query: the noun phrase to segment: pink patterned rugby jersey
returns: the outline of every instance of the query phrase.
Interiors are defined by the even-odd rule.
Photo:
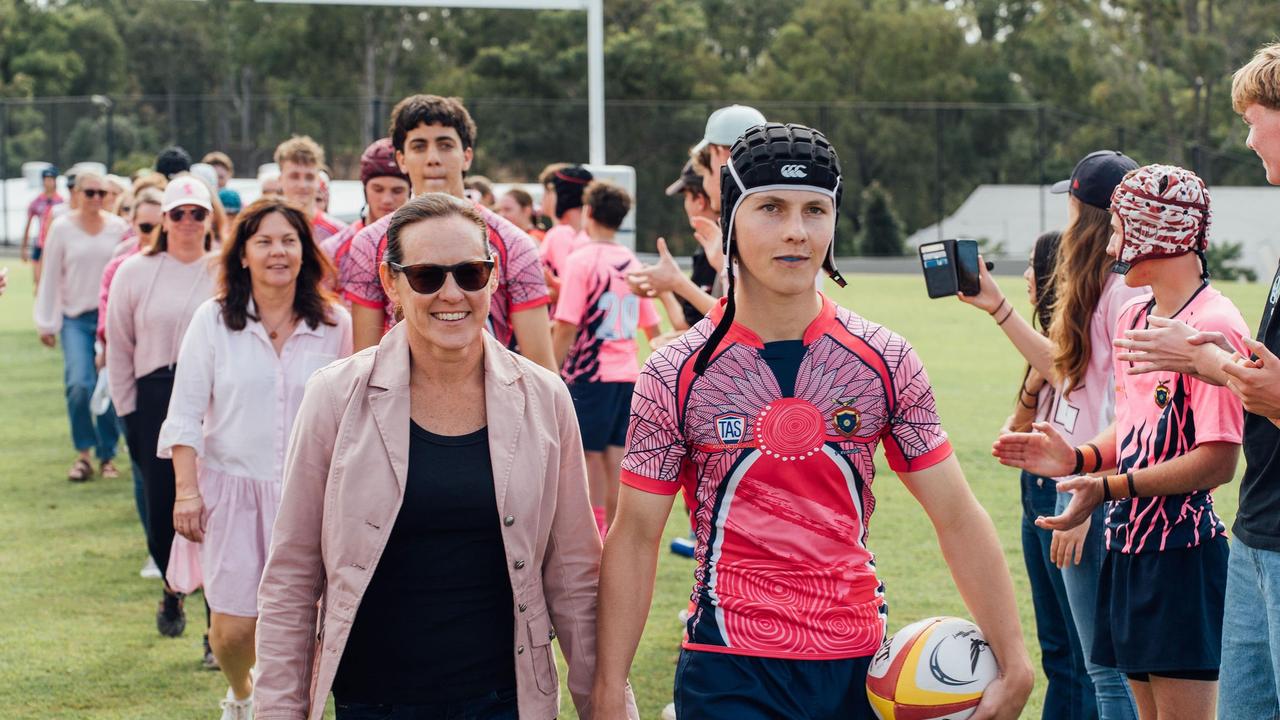
[[[825,299],[823,309],[799,341],[765,344],[748,328],[733,324],[702,377],[693,372],[696,357],[723,314],[723,301],[682,337],[652,354],[645,364],[635,390],[621,482],[649,493],[673,494],[681,490],[695,500],[696,568],[692,598],[697,606],[687,625],[684,648],[774,658],[829,659],[869,656],[875,652],[884,636],[887,608],[866,538],[873,507],[874,450],[882,444],[890,467],[899,472],[922,471],[949,457],[952,451],[937,414],[931,386],[919,358],[903,338]]]
[[[476,208],[485,220],[498,283],[491,300],[488,328],[494,336],[508,348],[517,350],[510,318],[515,312],[546,305],[550,302],[537,247],[533,240],[506,219],[478,204]],[[337,259],[338,283],[347,301],[367,307],[384,309],[386,330],[395,325],[394,306],[383,290],[378,272],[387,244],[386,231],[394,214],[389,214],[358,232],[343,255]]]
[[[1227,388],[1212,385],[1189,376],[1163,371],[1130,376],[1126,372],[1131,363],[1116,360],[1116,432],[1119,473],[1153,466],[1183,456],[1200,444],[1211,442],[1242,443],[1244,416],[1241,401]],[[1108,549],[1126,553],[1154,552],[1193,547],[1225,533],[1225,526],[1214,511],[1212,494],[1202,489],[1188,493],[1162,496],[1123,499],[1108,504],[1106,519],[1106,541]],[[1206,284],[1174,317],[1201,331],[1222,332],[1241,355],[1250,355],[1242,340],[1250,333],[1235,305],[1214,288]],[[1130,329],[1144,329],[1154,304],[1153,296],[1148,293],[1133,300],[1122,310],[1114,332],[1117,339]]]

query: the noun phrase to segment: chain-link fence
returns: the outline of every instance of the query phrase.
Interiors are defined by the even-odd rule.
[[[841,155],[845,173],[839,252],[854,255],[863,189],[875,180],[889,192],[907,233],[936,222],[954,210],[980,183],[1047,184],[1068,175],[1078,157],[1103,146],[1123,150],[1141,162],[1174,162],[1193,168],[1211,184],[1260,184],[1257,159],[1243,148],[1243,133],[1210,148],[1175,137],[1156,137],[1131,131],[1107,121],[1037,104],[857,103],[754,102],[772,120],[805,123],[824,130]],[[111,98],[100,96],[0,101],[0,169],[5,177],[16,177],[23,162],[44,159],[63,169],[78,161],[97,160],[124,174],[151,164],[158,149],[170,144],[181,144],[197,159],[208,150],[221,150],[234,159],[239,177],[252,176],[258,164],[269,162],[276,143],[293,134],[308,134],[324,145],[335,178],[357,178],[359,154],[369,141],[386,133],[387,117],[397,98],[256,96],[240,97],[170,95]],[[699,139],[708,114],[724,102],[621,100],[607,103],[607,161],[637,168],[638,249],[651,251],[655,237],[668,236],[677,252],[688,252],[693,245],[680,202],[663,197],[663,188],[676,177],[691,145]],[[499,181],[532,181],[546,163],[587,160],[587,109],[585,100],[480,98],[465,101],[480,128],[473,171]]]

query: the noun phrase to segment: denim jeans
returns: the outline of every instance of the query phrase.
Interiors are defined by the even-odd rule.
[[[1050,559],[1051,532],[1034,526],[1035,517],[1053,514],[1057,493],[1054,479],[1036,476],[1024,471],[1021,478],[1021,493],[1023,509],[1022,532],[1022,549],[1030,583],[1043,669],[1047,682],[1041,720],[1092,720],[1098,717],[1092,684],[1086,670],[1084,653],[1073,620],[1061,571]]]
[[[1218,710],[1219,719],[1256,718],[1271,720],[1280,717],[1280,626],[1280,552],[1251,548],[1235,537],[1231,542],[1225,598]]]
[[[98,312],[91,311],[75,317],[64,317],[60,337],[64,358],[64,379],[66,402],[72,440],[77,452],[95,448],[97,457],[101,462],[114,458],[120,435],[115,410],[109,407],[106,413],[95,418],[90,409],[90,400],[97,384],[97,371],[94,364],[95,352],[94,346]]]
[[[375,704],[336,702],[335,720],[518,720],[516,693],[513,689],[506,691],[494,691],[483,697],[471,700],[429,705]]]
[[[1093,513],[1079,565],[1068,564],[1062,573],[1070,609],[1083,650],[1086,670],[1091,679],[1097,704],[1098,716],[1101,720],[1137,720],[1136,707],[1126,678],[1117,670],[1100,666],[1089,660],[1094,640],[1099,580],[1104,552],[1104,508],[1100,507]],[[1071,498],[1069,493],[1057,493],[1055,514],[1064,511]]]

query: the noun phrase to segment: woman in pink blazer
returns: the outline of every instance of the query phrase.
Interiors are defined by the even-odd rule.
[[[569,668],[569,688],[581,717],[590,718],[588,700],[595,663],[596,592],[600,545],[588,499],[583,453],[572,403],[559,377],[505,349],[484,331],[495,274],[483,220],[470,205],[446,195],[426,194],[401,207],[390,223],[382,283],[405,317],[378,345],[317,372],[308,385],[288,451],[282,501],[259,594],[258,657],[254,715],[258,720],[320,718],[332,690],[338,720],[417,717],[556,718],[560,691],[551,641],[558,638]]]

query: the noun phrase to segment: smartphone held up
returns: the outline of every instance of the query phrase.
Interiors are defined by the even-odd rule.
[[[919,246],[919,254],[929,298],[939,298],[960,294],[973,297],[981,291],[978,241],[965,239],[947,239],[939,242],[926,243]],[[993,269],[993,263],[987,262],[987,270]]]

